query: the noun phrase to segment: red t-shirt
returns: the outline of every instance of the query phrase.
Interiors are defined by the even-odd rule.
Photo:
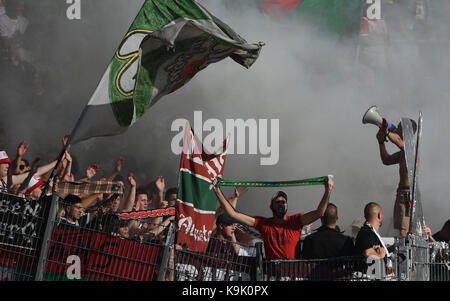
[[[303,213],[299,213],[291,216],[286,216],[284,222],[278,225],[274,223],[274,218],[255,217],[255,222],[254,227],[260,232],[264,242],[265,252],[267,259],[295,259],[295,250],[301,236],[301,232],[303,227],[300,222],[300,218]]]

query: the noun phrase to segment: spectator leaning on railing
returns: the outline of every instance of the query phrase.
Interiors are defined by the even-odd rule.
[[[219,187],[214,186],[214,190],[224,211],[233,219],[242,224],[251,227],[255,227],[261,234],[263,240],[267,259],[295,259],[295,253],[296,247],[300,239],[302,227],[312,223],[324,215],[334,183],[333,179],[330,177],[325,185],[325,191],[317,209],[304,214],[297,214],[290,216],[286,215],[288,208],[286,193],[279,191],[271,200],[270,208],[273,214],[273,218],[256,217],[252,217],[236,211],[227,200]],[[213,183],[215,185],[218,183],[216,178]]]
[[[370,202],[365,206],[364,211],[364,216],[366,220],[363,226],[360,230],[357,236],[355,244],[356,251],[357,253],[366,257],[374,256],[380,259],[384,259],[386,255],[389,255],[389,251],[382,240],[378,232],[379,228],[382,226],[383,218],[383,213],[382,209],[380,205],[374,202]]]
[[[235,233],[235,223],[236,221],[231,218],[225,213],[223,213],[216,218],[216,231],[215,236],[210,239],[207,249],[207,253],[215,254],[214,256],[229,260],[230,260],[239,254],[239,245],[236,240]]]

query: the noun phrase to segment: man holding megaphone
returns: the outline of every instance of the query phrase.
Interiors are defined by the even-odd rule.
[[[376,136],[379,146],[380,155],[383,165],[391,165],[398,164],[400,180],[397,189],[396,199],[394,207],[394,228],[399,230],[401,236],[406,237],[409,230],[411,201],[410,194],[410,187],[405,156],[402,127],[401,122],[396,127],[385,119],[381,117],[377,110],[376,106],[372,106],[365,114],[363,118],[363,123],[370,123],[378,126],[379,130]],[[384,143],[388,141],[387,138],[398,147],[399,151],[393,154],[389,154]],[[415,121],[410,119],[415,133],[417,129],[417,125]]]

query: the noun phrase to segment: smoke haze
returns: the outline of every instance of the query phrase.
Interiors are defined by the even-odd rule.
[[[80,168],[76,176],[81,176],[88,163],[100,164],[99,176],[107,175],[112,169],[117,158],[122,155],[125,159],[121,175],[125,177],[131,171],[137,175],[139,183],[145,184],[160,175],[166,177],[166,187],[177,186],[179,156],[171,153],[171,140],[179,132],[171,132],[171,123],[178,118],[186,118],[193,124],[194,110],[202,111],[203,119],[216,118],[225,123],[225,119],[280,119],[280,151],[278,165],[260,166],[261,155],[228,155],[224,178],[244,180],[294,180],[333,174],[336,180],[330,201],[337,205],[339,214],[338,225],[349,234],[352,220],[363,216],[363,207],[371,200],[383,206],[385,219],[380,234],[387,236],[394,235],[392,217],[395,192],[398,182],[398,167],[383,166],[379,157],[375,126],[361,124],[362,115],[372,105],[377,105],[384,118],[396,124],[405,116],[417,120],[420,110],[423,114],[423,134],[421,142],[421,168],[419,177],[425,220],[435,233],[449,217],[448,195],[450,191],[447,174],[450,164],[443,154],[450,145],[449,123],[450,83],[450,4],[448,0],[433,1],[424,31],[418,30],[410,2],[403,1],[385,14],[390,36],[385,67],[375,71],[356,63],[358,38],[354,36],[344,38],[328,35],[301,21],[274,20],[262,14],[252,1],[218,1],[204,0],[199,2],[214,15],[227,24],[250,43],[262,41],[266,44],[255,64],[248,70],[228,59],[212,65],[196,75],[186,86],[164,98],[126,132],[119,136],[95,138],[73,146],[71,152],[77,158]],[[41,53],[42,71],[51,70],[46,77],[46,91],[42,97],[32,96],[27,85],[1,91],[3,140],[0,146],[13,156],[17,145],[23,140],[31,145],[25,157],[30,161],[37,155],[48,161],[60,151],[62,135],[70,132],[97,85],[122,38],[144,0],[82,0],[81,20],[67,21],[65,1],[44,8],[49,19],[32,19],[38,8],[34,3],[28,11],[30,22],[39,22],[41,31],[34,35],[44,49]],[[289,197],[289,214],[314,210],[322,197],[323,186],[284,188]],[[271,216],[269,200],[277,189],[251,189],[238,200],[237,210],[250,215]],[[387,143],[388,152],[398,151],[392,143]],[[226,195],[234,192],[230,189],[225,189]]]

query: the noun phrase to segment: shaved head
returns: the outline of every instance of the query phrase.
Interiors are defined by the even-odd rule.
[[[334,204],[330,203],[329,203],[327,207],[323,217],[322,217],[324,225],[334,225],[336,222],[338,218],[337,212],[337,208]]]
[[[367,204],[364,209],[364,216],[367,221],[371,220],[377,217],[378,215],[382,210],[381,206],[378,204],[374,202],[371,202]]]

